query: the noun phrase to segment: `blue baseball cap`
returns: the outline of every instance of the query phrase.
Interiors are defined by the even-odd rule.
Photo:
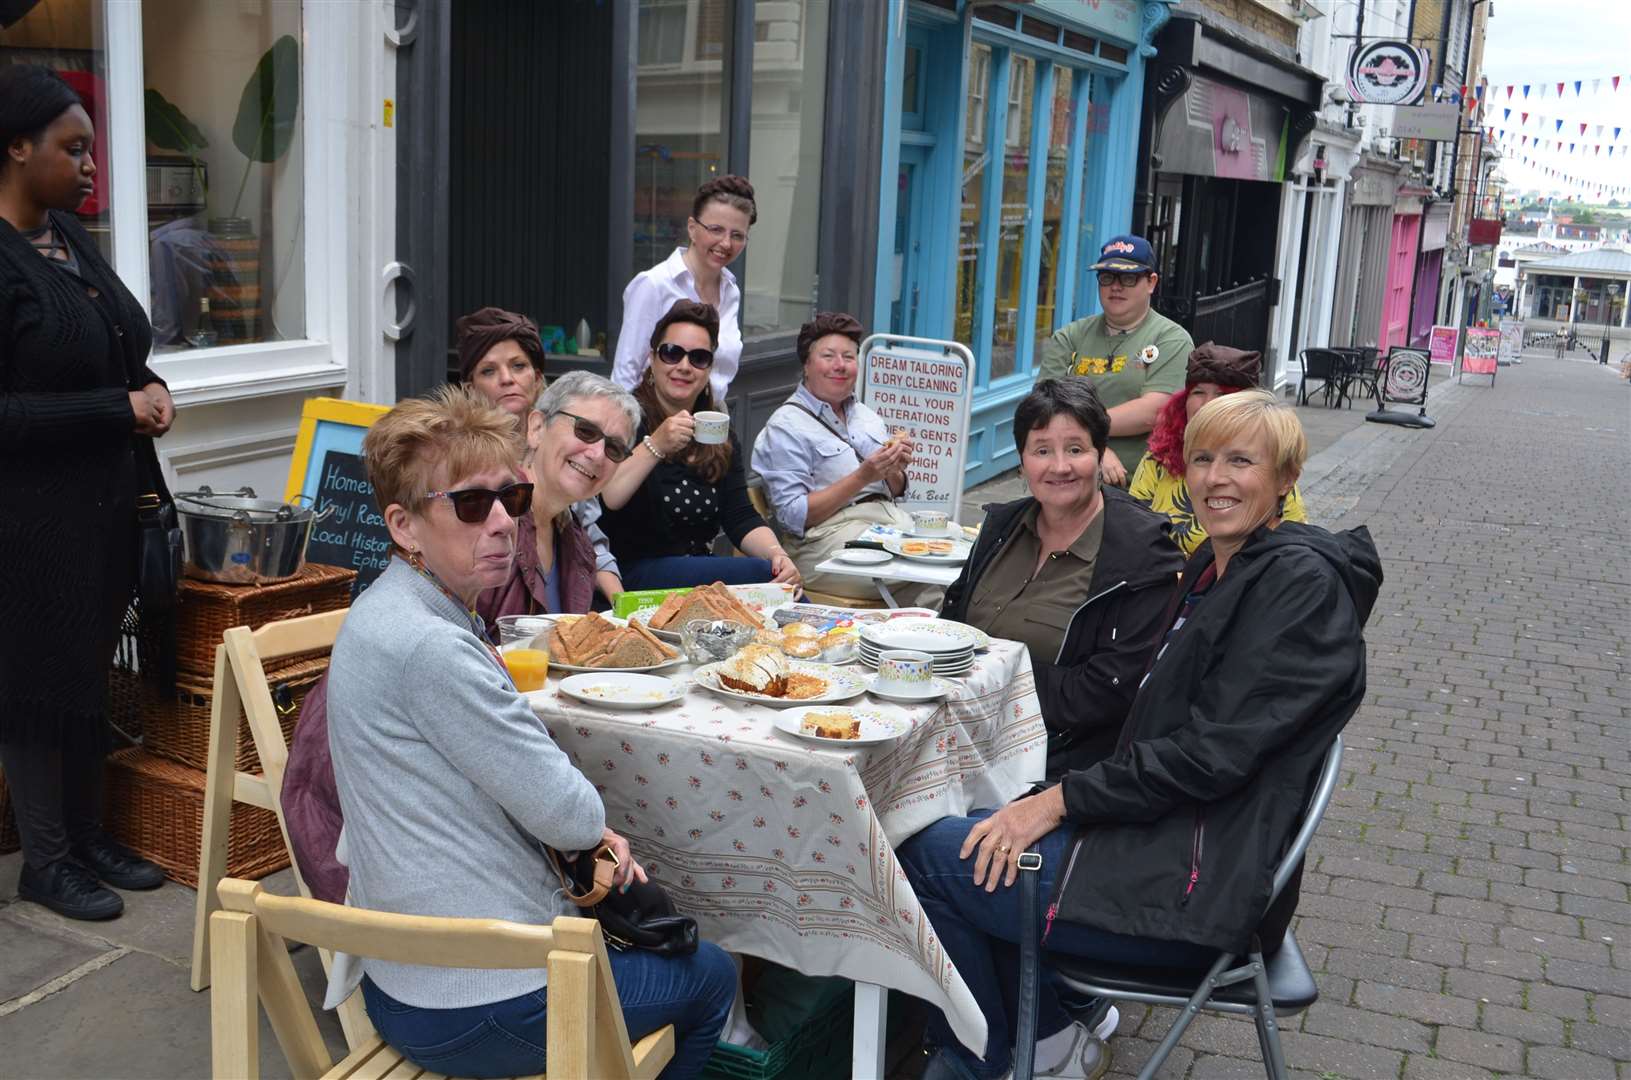
[[[1103,245],[1099,260],[1088,268],[1093,271],[1146,272],[1154,272],[1156,268],[1152,248],[1145,238],[1134,235],[1121,235],[1113,238]]]

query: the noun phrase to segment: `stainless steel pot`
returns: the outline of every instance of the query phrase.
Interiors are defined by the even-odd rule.
[[[329,509],[320,514],[305,506],[256,498],[253,488],[244,487],[234,493],[218,495],[206,486],[197,490],[173,495],[186,546],[185,572],[191,577],[228,584],[261,584],[285,580],[298,574],[304,565],[308,543],[314,524],[328,515]]]

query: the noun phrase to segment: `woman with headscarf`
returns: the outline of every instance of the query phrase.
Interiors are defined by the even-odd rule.
[[[1129,483],[1128,494],[1172,521],[1172,538],[1188,558],[1208,536],[1198,521],[1186,481],[1183,451],[1187,424],[1206,403],[1219,397],[1257,386],[1260,374],[1260,353],[1207,343],[1190,352],[1184,389],[1173,395],[1162,408],[1149,440],[1149,449],[1140,460]],[[1295,484],[1285,499],[1281,517],[1286,521],[1307,522],[1307,513]]]
[[[545,385],[544,371],[546,355],[536,323],[526,316],[489,305],[457,319],[456,329],[461,381],[524,424]],[[603,510],[598,500],[591,499],[574,505],[571,511],[588,535],[595,552],[595,586],[611,604],[624,590],[621,571],[606,535],[598,523]]]

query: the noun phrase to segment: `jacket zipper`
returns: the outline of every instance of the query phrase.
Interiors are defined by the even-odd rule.
[[[1195,826],[1192,839],[1191,868],[1181,905],[1187,905],[1198,882],[1203,855],[1205,818],[1198,808],[1195,813]]]
[[[1083,839],[1079,836],[1073,840],[1070,858],[1056,888],[1054,898],[1047,910],[1045,917],[1045,924],[1041,940],[1045,943],[1051,930],[1058,912],[1061,900],[1076,862]]]

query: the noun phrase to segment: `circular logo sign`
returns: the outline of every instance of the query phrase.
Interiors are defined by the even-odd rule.
[[[1425,400],[1424,393],[1428,379],[1429,367],[1428,358],[1417,350],[1398,350],[1389,355],[1383,395],[1391,402],[1416,403]]]
[[[1356,102],[1376,104],[1405,105],[1416,104],[1422,97],[1426,87],[1427,67],[1423,52],[1403,41],[1377,40],[1356,46],[1351,53],[1347,74],[1347,87],[1350,97]]]

